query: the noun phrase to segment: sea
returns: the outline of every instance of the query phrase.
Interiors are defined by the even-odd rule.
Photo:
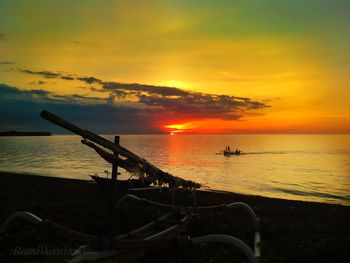
[[[206,190],[228,191],[245,194],[296,200],[313,201],[317,202],[350,205],[350,135],[296,134],[268,134],[255,135],[121,135],[120,144],[163,170],[180,177],[201,183]],[[14,172],[91,180],[89,176],[96,173],[103,177],[111,174],[111,165],[98,156],[94,150],[80,143],[81,137],[74,135],[55,135],[46,137],[0,137],[0,170]],[[225,156],[220,153],[228,144],[233,150],[238,149],[242,150],[245,154],[237,156]],[[120,178],[126,179],[131,176],[120,168],[121,172]],[[113,141],[115,136],[109,135],[101,135]]]

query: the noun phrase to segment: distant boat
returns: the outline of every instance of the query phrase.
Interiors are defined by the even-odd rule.
[[[116,180],[116,185],[117,187],[128,188],[139,188],[148,187],[151,183],[141,179],[129,179],[127,180]],[[94,175],[89,175],[96,183],[102,186],[108,186],[112,184],[112,180],[111,178],[107,178],[101,177],[96,174]]]
[[[225,156],[236,155],[242,155],[245,154],[241,151],[235,152],[237,151],[228,151],[224,150],[223,153]]]
[[[223,149],[223,155],[227,156],[234,155],[240,155],[245,154],[240,150],[236,149],[235,151],[231,151],[230,147],[228,146],[227,145],[224,151]]]

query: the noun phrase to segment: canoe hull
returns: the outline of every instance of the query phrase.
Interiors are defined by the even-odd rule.
[[[117,187],[132,188],[140,188],[147,187],[152,183],[136,179],[131,179],[129,180],[117,180],[116,183]],[[112,183],[112,179],[100,177],[96,175],[90,175],[91,178],[98,184],[102,186],[110,186]]]
[[[223,153],[225,156],[238,155],[236,156],[241,155],[244,153],[240,152],[235,152],[227,151],[223,151]]]

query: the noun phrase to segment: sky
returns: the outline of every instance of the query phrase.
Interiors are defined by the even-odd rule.
[[[350,0],[264,0],[212,0],[173,1],[61,0],[0,0],[0,131],[11,130],[46,130],[64,134],[62,129],[56,127],[39,117],[41,110],[48,110],[70,121],[99,133],[117,134],[182,133],[211,134],[258,133],[350,133]]]

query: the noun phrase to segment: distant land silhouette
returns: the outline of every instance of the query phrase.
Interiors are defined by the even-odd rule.
[[[53,135],[49,132],[42,132],[38,131],[30,132],[24,132],[11,130],[11,131],[0,132],[0,136],[50,136]]]

